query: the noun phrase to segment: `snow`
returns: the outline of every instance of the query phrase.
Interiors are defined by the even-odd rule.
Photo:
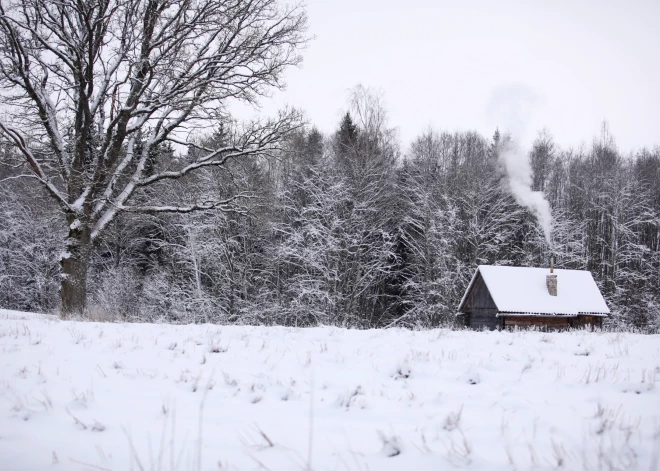
[[[73,211],[78,212],[82,209],[86,201],[88,195],[91,190],[91,186],[87,186],[78,198],[72,203],[70,207]],[[78,224],[79,226],[79,222],[78,220]]]
[[[590,272],[578,270],[555,269],[554,273],[557,277],[557,297],[549,294],[546,285],[546,276],[551,272],[546,268],[495,266],[480,265],[473,278],[459,307],[460,311],[472,284],[476,281],[477,273],[481,273],[485,283],[499,311],[510,313],[565,315],[576,315],[582,313],[599,314],[606,315],[610,312]]]
[[[553,333],[514,331],[490,332],[459,331],[349,330],[328,327],[304,329],[273,327],[97,323],[65,321],[39,315],[0,311],[0,470],[257,470],[320,470],[557,469],[655,469],[660,455],[660,336],[580,331]]]

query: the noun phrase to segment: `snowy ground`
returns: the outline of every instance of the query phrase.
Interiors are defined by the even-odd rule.
[[[557,469],[658,469],[660,452],[660,336],[574,332],[569,333],[432,331],[359,331],[330,328],[307,329],[63,322],[53,318],[0,311],[0,470],[184,470],[207,469],[326,470]]]

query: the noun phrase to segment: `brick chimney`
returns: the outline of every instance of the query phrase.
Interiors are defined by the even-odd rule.
[[[550,274],[546,275],[546,285],[548,292],[551,296],[557,296],[557,276],[554,272],[554,254],[550,258]]]

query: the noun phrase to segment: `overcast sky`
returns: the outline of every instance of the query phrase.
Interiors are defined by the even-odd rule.
[[[347,90],[359,84],[383,91],[391,122],[397,128],[404,147],[429,126],[441,130],[476,130],[491,137],[495,127],[510,128],[527,145],[540,129],[546,127],[562,147],[589,145],[605,119],[622,151],[660,145],[660,0],[638,1],[539,1],[341,0],[307,0],[309,31],[315,38],[305,52],[303,67],[287,72],[287,91],[275,95],[272,102],[264,104],[264,112],[286,104],[304,109],[310,121],[326,133],[335,130],[346,104]],[[515,119],[512,110],[525,109],[524,119]]]

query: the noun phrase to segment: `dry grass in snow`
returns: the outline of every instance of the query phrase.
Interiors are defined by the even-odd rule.
[[[374,330],[361,331],[326,328],[303,329],[201,325],[185,326],[70,322],[0,311],[0,469],[23,470],[416,470],[463,469],[514,470],[541,469],[594,470],[660,469],[660,336],[579,331],[565,333]]]

